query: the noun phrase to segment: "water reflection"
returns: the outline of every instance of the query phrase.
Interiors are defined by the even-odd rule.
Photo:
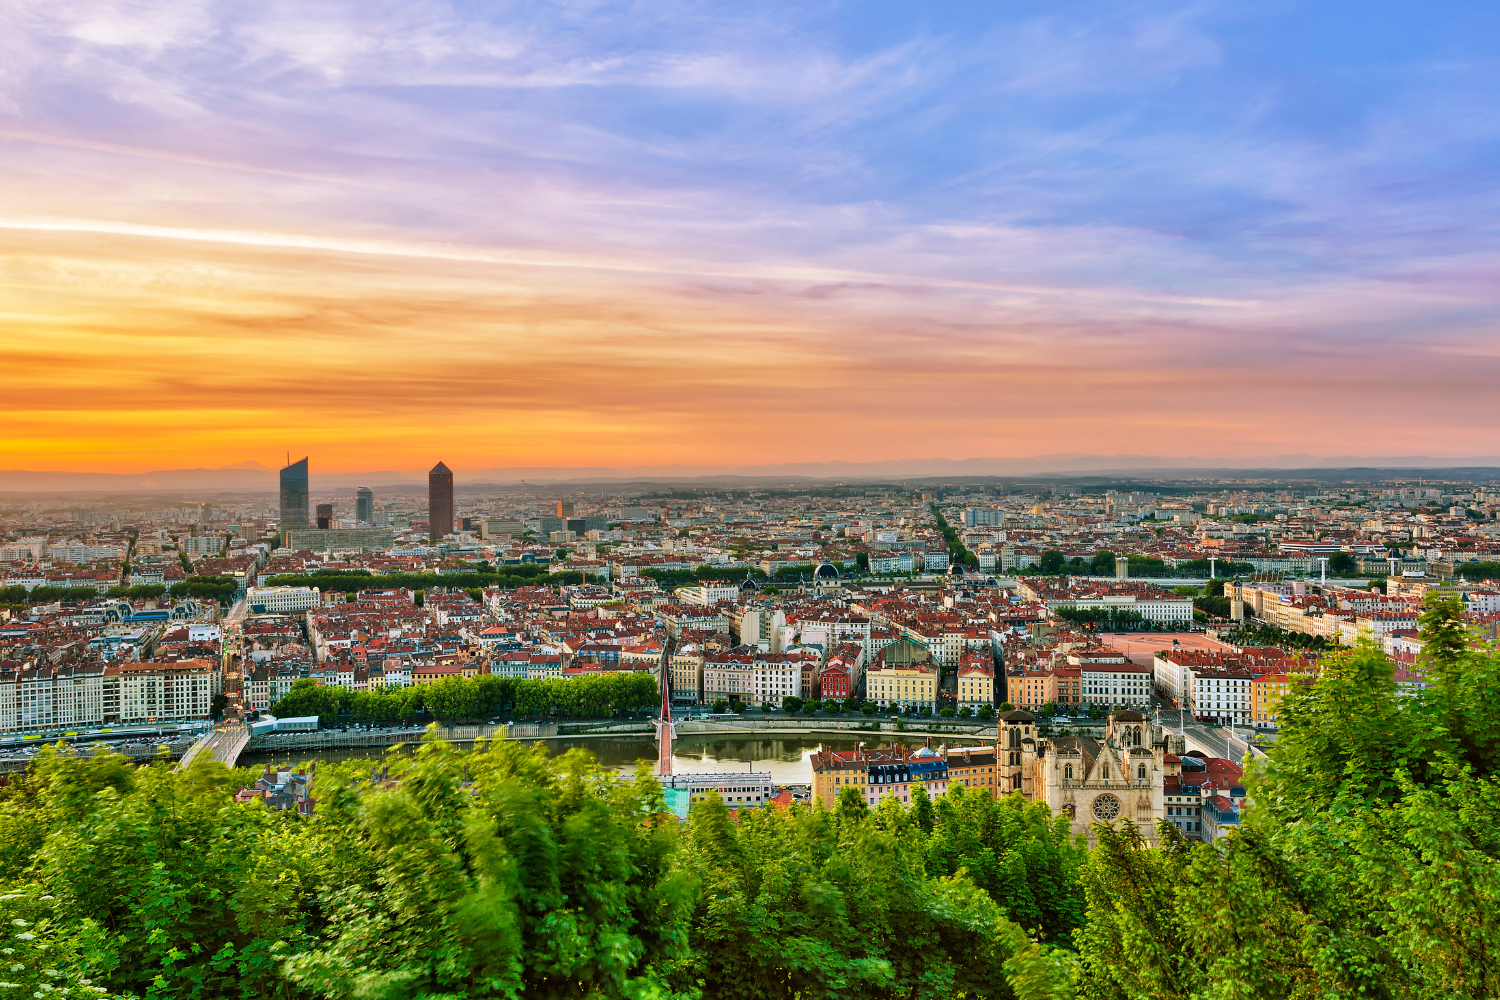
[[[719,771],[747,771],[770,772],[773,781],[782,784],[805,784],[811,782],[811,756],[821,745],[843,750],[854,750],[861,741],[869,748],[891,746],[895,741],[870,735],[863,740],[806,737],[684,736],[674,745],[674,770],[680,773],[701,773]],[[575,748],[592,753],[606,767],[629,775],[641,760],[654,765],[658,749],[653,736],[555,739],[540,741],[554,757]],[[247,754],[241,760],[242,766],[253,767],[296,765],[309,761],[333,761],[380,758],[386,752],[379,748],[322,751],[315,753],[291,751]],[[409,744],[402,752],[411,752]]]

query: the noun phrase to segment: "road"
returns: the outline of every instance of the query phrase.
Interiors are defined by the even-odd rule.
[[[235,766],[238,757],[248,743],[251,734],[248,726],[223,724],[208,731],[189,749],[180,762],[179,767],[186,770],[198,756],[207,753],[215,760],[230,767]]]
[[[1162,708],[1155,712],[1157,720],[1168,730],[1183,735],[1189,748],[1206,752],[1218,757],[1241,763],[1247,752],[1247,737],[1263,738],[1265,734],[1258,733],[1250,727],[1239,726],[1233,741],[1229,738],[1231,730],[1227,728],[1209,726],[1196,722],[1186,711]],[[1264,753],[1258,746],[1255,752]]]

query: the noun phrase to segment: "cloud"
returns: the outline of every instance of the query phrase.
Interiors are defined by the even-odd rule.
[[[1496,82],[1490,34],[1408,40],[1409,55],[1360,54],[1315,12],[1158,1],[934,8],[583,4],[132,3],[63,0],[0,12],[0,280],[8,426],[0,464],[44,454],[173,468],[289,446],[347,456],[351,467],[419,467],[434,435],[459,426],[467,454],[483,465],[750,462],[1053,451],[1252,454],[1305,450],[1307,435],[1327,436],[1320,453],[1422,451],[1435,438],[1478,452],[1496,429],[1484,386],[1495,374],[1496,115],[1481,98]],[[1313,48],[1307,70],[1285,40]]]

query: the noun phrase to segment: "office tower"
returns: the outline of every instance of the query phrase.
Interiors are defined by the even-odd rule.
[[[455,514],[453,473],[441,461],[429,472],[429,536],[431,540],[437,541],[454,532]]]
[[[557,517],[562,518],[566,518],[572,516],[574,512],[574,503],[565,501],[557,501]]]
[[[374,525],[374,509],[373,505],[374,499],[373,491],[367,487],[358,487],[356,495],[356,520],[370,525]]]
[[[333,506],[330,502],[329,504],[318,504],[316,507],[316,527],[321,530],[326,530],[332,528],[333,514]]]
[[[309,496],[308,457],[304,458],[298,462],[288,465],[280,470],[280,506],[279,513],[282,538],[287,539],[289,531],[309,528]]]

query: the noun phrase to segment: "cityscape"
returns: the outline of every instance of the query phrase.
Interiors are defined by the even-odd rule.
[[[1500,996],[1500,495],[1496,249],[1500,9],[1473,4],[1229,5],[1172,0],[971,5],[625,3],[308,5],[20,0],[0,23],[0,927],[0,1000],[156,1000],[1492,1000]]]

